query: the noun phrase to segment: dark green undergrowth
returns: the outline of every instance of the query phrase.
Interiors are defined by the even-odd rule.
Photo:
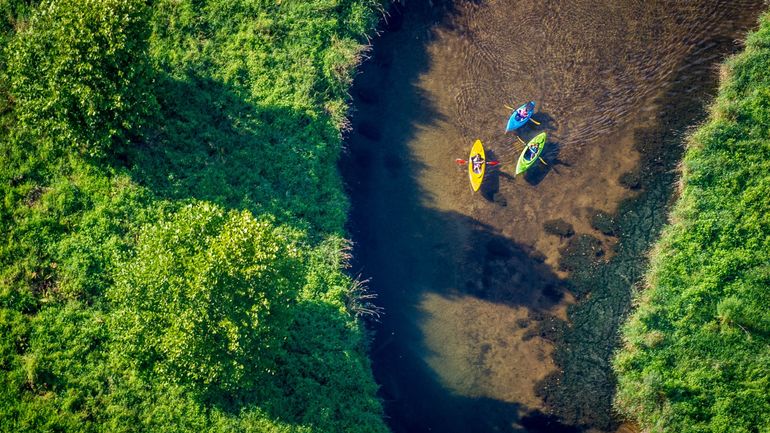
[[[336,167],[347,110],[347,90],[362,49],[382,12],[379,0],[157,0],[0,0],[0,319],[0,432],[386,432],[369,364],[361,319],[361,286],[345,274],[348,247],[343,231],[348,205]]]
[[[726,62],[718,95],[712,106],[709,120],[691,135],[682,165],[682,184],[679,198],[672,212],[670,225],[666,227],[652,254],[646,288],[637,295],[636,308],[623,329],[624,347],[615,355],[614,366],[619,383],[614,406],[624,415],[638,422],[646,432],[770,432],[770,234],[770,81],[770,15],[764,15],[758,30],[748,36],[745,51]]]

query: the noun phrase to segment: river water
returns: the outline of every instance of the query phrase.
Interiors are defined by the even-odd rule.
[[[567,358],[564,352],[591,350],[564,346],[547,329],[572,322],[576,306],[592,295],[571,291],[571,267],[562,265],[571,240],[585,234],[598,261],[611,262],[624,227],[604,231],[596,224],[595,215],[616,215],[621,204],[643,193],[647,186],[634,181],[653,159],[646,152],[660,152],[658,159],[677,158],[682,151],[644,145],[650,133],[681,139],[714,90],[720,60],[741,48],[740,41],[767,4],[762,1],[566,1],[518,2],[497,0],[434,2],[410,1],[393,9],[354,83],[352,125],[341,166],[352,203],[350,231],[355,246],[353,272],[367,280],[385,314],[370,326],[375,334],[370,353],[389,424],[394,432],[570,432],[617,429],[620,422],[594,422],[598,419],[614,419],[609,408],[610,394],[595,405],[589,396],[612,381],[604,354],[597,361],[599,372],[585,370],[586,381],[566,389],[559,398],[550,398],[545,382],[556,388]],[[503,132],[510,109],[531,99],[538,103],[533,122],[516,131],[526,141],[541,131],[549,133],[542,163],[521,176],[512,176],[521,146],[513,134]],[[466,158],[474,139],[482,139],[489,158],[502,162],[489,168],[480,193],[471,192],[466,168],[455,165],[455,158]],[[612,349],[617,343],[616,324],[590,345]],[[574,232],[556,236],[546,230],[547,220],[569,224]],[[628,308],[626,295],[611,313],[615,324]],[[648,229],[637,241],[648,246],[658,231]],[[663,219],[666,207],[648,210]],[[691,104],[676,104],[685,97]]]

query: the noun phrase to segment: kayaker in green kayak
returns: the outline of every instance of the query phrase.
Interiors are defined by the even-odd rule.
[[[539,148],[540,147],[536,144],[530,144],[532,145],[528,146],[530,153],[528,158],[526,159],[528,160],[532,160],[538,152]]]
[[[517,135],[517,138],[524,146],[519,157],[516,168],[516,174],[522,173],[535,164],[538,158],[545,163],[540,156],[544,149],[547,143],[546,132],[542,132],[527,143],[519,137]]]

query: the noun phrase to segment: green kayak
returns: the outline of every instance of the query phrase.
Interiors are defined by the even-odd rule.
[[[535,164],[543,151],[546,141],[546,132],[542,132],[529,141],[529,142],[521,154],[517,162],[515,175],[521,174]]]

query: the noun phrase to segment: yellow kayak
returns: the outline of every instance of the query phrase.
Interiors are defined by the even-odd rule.
[[[476,140],[471,149],[468,162],[468,171],[471,184],[473,191],[478,191],[484,178],[485,168],[486,163],[484,149],[481,140]]]

